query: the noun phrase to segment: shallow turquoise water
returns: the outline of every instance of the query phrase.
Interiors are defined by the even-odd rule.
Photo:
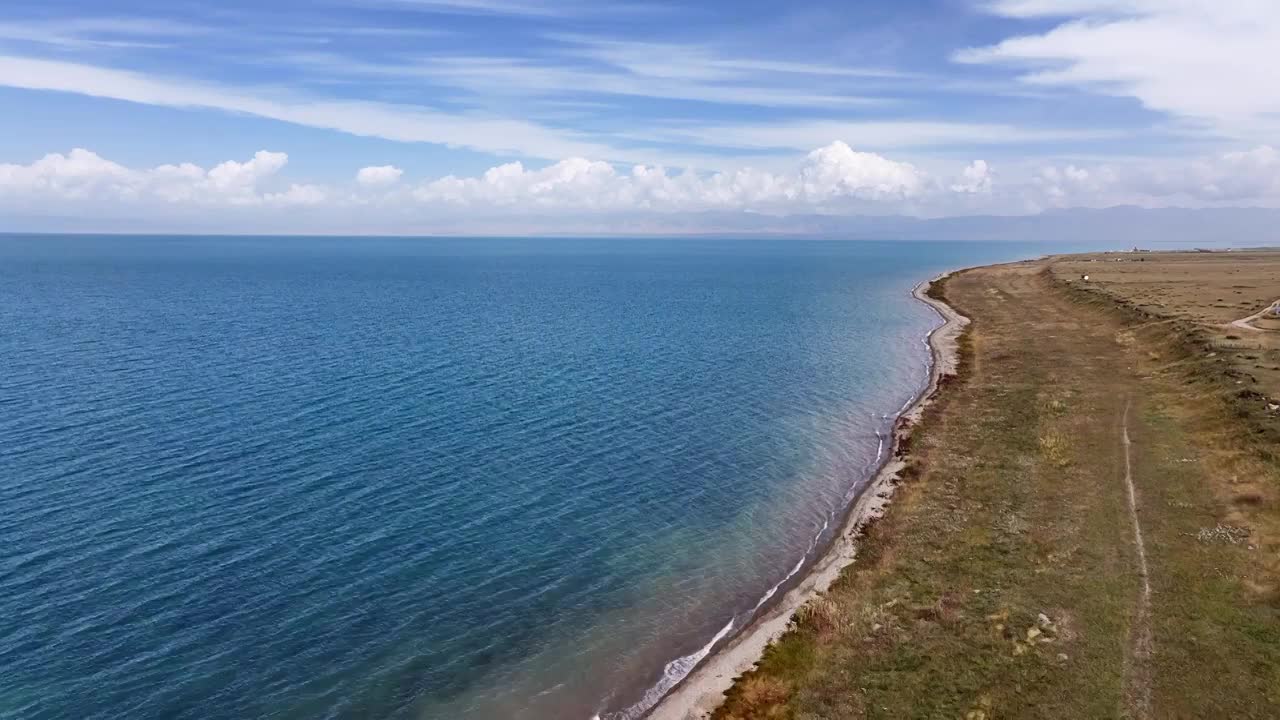
[[[639,710],[682,672],[720,630],[745,624],[767,593],[821,546],[876,461],[879,436],[927,376],[926,333],[938,320],[908,295],[912,286],[942,269],[1037,254],[1032,245],[810,241],[48,237],[6,236],[0,244],[0,718],[494,718],[561,719]]]

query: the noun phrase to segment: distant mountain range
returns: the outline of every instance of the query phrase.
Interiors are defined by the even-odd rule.
[[[0,220],[0,232],[123,233],[391,235],[612,236],[781,236],[889,240],[1040,241],[1051,243],[1111,243],[1119,247],[1156,244],[1259,246],[1280,245],[1280,208],[1153,209],[1119,206],[1101,209],[1073,208],[1019,216],[978,215],[925,219],[902,216],[773,215],[723,211],[677,214],[585,215],[573,217],[511,216],[486,219],[482,225],[474,218],[437,218],[425,226],[344,226],[339,222],[316,227],[280,225],[280,221],[254,228],[251,233],[170,220],[158,228],[154,221],[100,220],[79,217],[13,216]],[[306,223],[305,217],[293,221]]]
[[[1148,209],[1126,205],[1102,209],[1079,208],[1047,211],[1036,215],[1014,216],[979,215],[924,219],[901,216],[845,216],[811,215],[775,217],[744,213],[702,213],[694,215],[636,218],[632,230],[623,222],[613,222],[614,234],[653,234],[648,228],[656,223],[665,226],[658,233],[687,234],[790,235],[888,240],[1039,241],[1058,243],[1087,242],[1114,242],[1121,246],[1166,243],[1220,245],[1280,245],[1280,209],[1256,208],[1189,209],[1180,208]]]

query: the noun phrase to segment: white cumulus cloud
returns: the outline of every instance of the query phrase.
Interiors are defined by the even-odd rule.
[[[925,183],[923,175],[913,165],[892,161],[873,153],[856,152],[844,142],[837,141],[811,152],[801,172],[802,189],[805,197],[819,202],[834,198],[849,197],[874,200],[911,197],[920,193]]]
[[[1114,162],[1091,165],[1050,165],[1039,168],[1022,190],[1024,197],[1030,199],[1033,207],[1058,207],[1133,204],[1150,207],[1163,206],[1205,207],[1222,206],[1280,207],[1280,152],[1268,144],[1248,149],[1179,161],[1161,160]]]
[[[329,199],[329,193],[325,188],[312,184],[291,184],[288,189],[282,192],[263,194],[263,202],[275,205],[302,205],[313,206],[322,204]]]
[[[984,160],[976,160],[963,170],[960,178],[949,187],[952,191],[958,193],[989,193],[992,188],[993,179],[991,168]]]
[[[51,153],[28,165],[0,164],[0,189],[12,192],[40,192],[71,197],[83,196],[108,186],[129,187],[134,179],[134,173],[122,166],[102,158],[93,152],[77,148],[67,154]]]
[[[1186,159],[1132,159],[1098,163],[1065,162],[1003,166],[1001,174],[981,158],[948,172],[935,172],[835,141],[798,158],[790,168],[766,170],[748,167],[713,174],[645,165],[626,167],[576,156],[540,167],[514,162],[498,165],[476,176],[451,176],[410,184],[400,181],[402,170],[393,166],[366,166],[336,185],[307,182],[285,176],[287,154],[262,150],[245,160],[229,160],[207,168],[187,162],[132,169],[84,149],[49,154],[28,164],[0,164],[0,217],[18,213],[96,218],[160,216],[218,227],[237,222],[249,224],[270,220],[269,227],[288,231],[303,220],[341,219],[344,223],[391,229],[448,220],[451,227],[465,228],[494,219],[540,216],[553,226],[557,219],[715,212],[747,212],[771,215],[842,214],[901,214],[935,216],[954,214],[1026,212],[1056,207],[1117,205],[1212,207],[1253,205],[1280,208],[1280,151],[1269,145]],[[308,207],[306,218],[282,211],[287,207]]]
[[[222,190],[235,190],[253,187],[261,179],[276,173],[287,164],[288,156],[284,153],[261,150],[256,153],[252,159],[246,162],[226,161],[217,165],[207,173],[207,181],[215,188]]]
[[[403,173],[403,169],[390,165],[370,166],[362,168],[356,173],[356,182],[363,186],[372,187],[392,185],[399,181]]]
[[[489,169],[482,176],[469,178],[450,176],[421,185],[414,194],[419,201],[534,209],[626,210],[647,209],[668,211],[717,209],[802,210],[860,202],[887,202],[916,197],[931,186],[927,176],[910,164],[893,161],[876,154],[857,152],[840,140],[810,153],[793,173],[774,173],[748,168],[706,175],[689,172],[671,173],[660,167],[640,165],[619,173],[612,164],[573,157],[537,170],[528,169],[516,161]]]
[[[80,199],[90,201],[162,202],[172,204],[207,204],[252,205],[270,201],[276,203],[315,201],[316,194],[301,187],[271,194],[265,193],[261,185],[287,165],[288,155],[279,152],[259,151],[248,161],[225,161],[208,170],[192,163],[168,164],[142,169],[128,168],[104,158],[89,150],[77,148],[66,154],[50,153],[28,165],[0,163],[0,196],[19,196],[37,200]]]

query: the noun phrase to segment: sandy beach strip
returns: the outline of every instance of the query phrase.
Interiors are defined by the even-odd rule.
[[[886,460],[855,501],[840,531],[825,554],[814,563],[806,576],[773,607],[700,664],[645,716],[649,720],[705,720],[723,702],[725,693],[738,676],[751,669],[762,656],[766,648],[786,631],[795,612],[808,601],[827,591],[843,569],[853,562],[857,553],[857,539],[867,524],[882,516],[890,501],[900,473],[907,461],[899,455],[899,449],[939,390],[942,378],[956,373],[958,363],[959,338],[969,320],[944,303],[928,295],[929,286],[953,274],[946,273],[913,289],[912,296],[938,312],[945,322],[930,333],[927,339],[932,355],[929,383],[924,391],[904,411],[895,424],[891,446]]]

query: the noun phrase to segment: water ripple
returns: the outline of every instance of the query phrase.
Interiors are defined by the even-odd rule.
[[[0,508],[0,717],[165,720],[329,718],[572,719],[631,706],[675,667],[693,663],[722,629],[739,626],[832,525],[874,460],[883,414],[894,412],[922,378],[928,312],[901,300],[923,269],[912,255],[877,244],[762,242],[453,241],[8,237],[0,241]]]

